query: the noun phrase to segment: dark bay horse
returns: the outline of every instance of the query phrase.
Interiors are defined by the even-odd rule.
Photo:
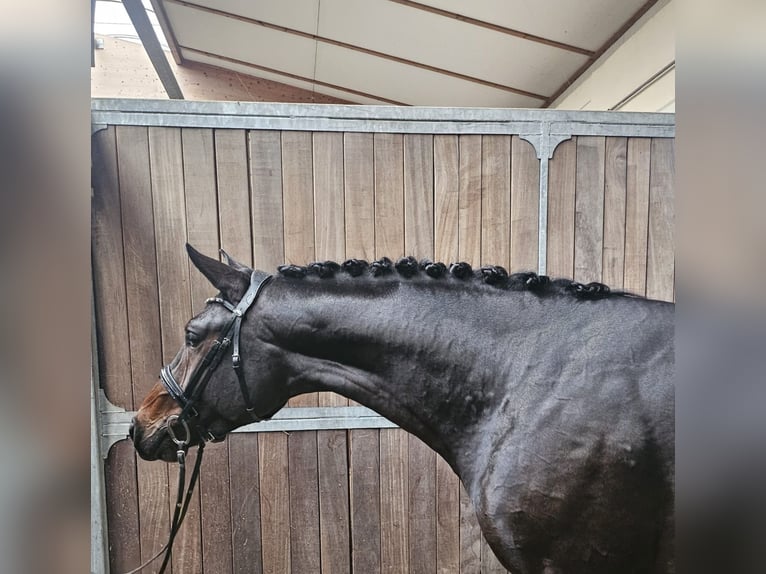
[[[234,428],[273,416],[292,396],[315,391],[333,391],[368,406],[421,439],[445,459],[461,479],[474,504],[483,534],[503,565],[515,574],[673,573],[674,425],[674,305],[609,291],[603,284],[582,284],[525,273],[509,275],[500,266],[472,270],[467,264],[446,265],[404,257],[394,264],[389,260],[315,263],[307,267],[283,266],[272,279],[227,258],[227,265],[188,248],[193,263],[221,293],[186,325],[186,342],[140,408],[130,431],[137,451],[144,459],[176,460],[167,422],[172,415],[188,416],[192,444],[210,437],[221,438]],[[218,347],[234,340],[233,350],[222,353]],[[238,369],[230,369],[233,352]],[[181,408],[191,396],[194,405]]]

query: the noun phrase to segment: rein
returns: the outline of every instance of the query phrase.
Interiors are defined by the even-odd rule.
[[[213,372],[221,362],[228,347],[232,344],[232,366],[237,376],[247,412],[256,423],[264,419],[256,415],[244,377],[239,350],[241,323],[246,313],[256,300],[264,286],[271,280],[272,276],[254,270],[247,292],[236,306],[222,298],[210,298],[205,302],[220,304],[231,312],[232,316],[219,337],[190,377],[185,389],[180,386],[176,380],[169,364],[164,366],[160,373],[160,380],[170,395],[182,408],[181,413],[167,418],[167,432],[177,447],[177,459],[179,466],[178,488],[174,513],[168,541],[156,554],[141,565],[125,574],[136,574],[164,553],[164,558],[158,574],[164,573],[172,553],[172,545],[186,515],[200,471],[205,441],[219,442],[225,437],[217,437],[199,421],[199,412],[196,405]],[[186,476],[186,456],[191,438],[190,423],[192,423],[200,439],[197,457],[187,489],[185,488]],[[180,439],[177,433],[180,428],[185,435]]]

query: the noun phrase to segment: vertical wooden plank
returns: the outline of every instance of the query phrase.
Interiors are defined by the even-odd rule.
[[[224,504],[218,512],[231,511],[231,540],[228,547],[232,550],[232,571],[236,574],[260,574],[264,572],[262,556],[261,523],[261,469],[259,447],[259,438],[256,433],[234,433],[227,438],[228,448],[230,483],[230,507]],[[272,562],[271,572],[279,571],[274,567],[284,563],[277,559]],[[281,516],[272,528],[276,531],[286,518]],[[273,496],[273,492],[265,496]],[[276,539],[281,544],[283,540]],[[277,509],[274,514],[280,513]],[[286,516],[289,520],[289,511]]]
[[[119,153],[119,165],[121,194],[127,303],[129,327],[128,345],[131,352],[131,367],[134,390],[134,405],[138,404],[156,382],[158,369],[162,364],[161,350],[156,343],[160,340],[159,310],[149,153],[148,128],[125,126],[116,128]],[[139,506],[141,521],[141,561],[148,560],[166,543],[169,526],[168,465],[149,462],[137,458]]]
[[[647,138],[629,138],[628,143],[627,160],[626,207],[625,250],[624,263],[624,288],[629,292],[640,295],[646,295],[646,285],[647,246],[649,209],[649,184],[651,149],[651,140]]]
[[[459,489],[460,519],[460,567],[459,572],[462,574],[478,574],[481,570],[481,557],[482,535],[473,505],[464,487],[461,482]]]
[[[346,431],[337,430],[333,431],[318,431],[317,436],[319,473],[320,515],[321,572],[336,573],[351,572],[349,518],[348,453]]]
[[[183,340],[183,327],[190,317],[191,306],[188,259],[184,249],[187,236],[181,130],[174,128],[151,128],[149,130],[150,163],[152,184],[160,308],[163,363],[169,362],[181,347]],[[201,571],[201,550],[199,536],[199,500],[197,495],[190,505],[184,525],[176,538],[172,561],[174,572]],[[174,501],[178,476],[174,473],[169,473],[169,490]],[[188,456],[189,464],[193,464],[195,454]]]
[[[96,133],[91,140],[94,166],[91,227],[94,302],[96,315],[97,357],[101,384],[111,401],[127,409],[133,409],[130,355],[124,337],[128,333],[127,310],[119,180],[116,135],[114,126]],[[140,537],[136,474],[135,450],[128,442],[120,442],[112,448],[105,463],[106,509],[107,513],[110,569],[114,571],[127,571],[141,562],[141,546],[134,543]]]
[[[347,446],[346,432],[341,430],[317,432],[317,451],[319,482],[319,506],[321,571],[326,572],[350,572],[349,504]],[[314,197],[316,224],[316,255],[318,260],[343,260],[345,256],[345,218],[343,168],[343,133],[315,133],[313,137]],[[348,406],[348,400],[334,393],[319,393],[319,406]]]
[[[537,271],[538,267],[539,217],[539,178],[540,166],[533,145],[517,136],[513,136],[511,146],[511,221],[510,268],[514,271]]]
[[[434,152],[433,135],[407,134],[404,138],[404,203],[405,225],[405,252],[413,254],[419,259],[425,257],[432,258],[434,249]],[[414,435],[408,435],[409,474],[408,487],[409,494],[408,507],[409,523],[408,527],[409,571],[413,573],[434,573],[436,565],[436,540],[435,493],[436,454]]]
[[[253,259],[254,266],[262,271],[272,272],[285,261],[283,200],[281,138],[280,132],[272,131],[253,131],[248,133],[249,139],[249,159],[251,188]]]
[[[404,217],[403,213],[404,193],[403,171],[404,167],[403,152],[403,137],[399,134],[381,134],[375,133],[374,138],[375,219],[375,227],[376,257],[388,256],[393,260],[404,255]]]
[[[308,132],[293,132],[287,131],[282,133],[282,181],[283,187],[284,237],[285,262],[303,265],[315,260],[315,247],[312,134]],[[318,393],[310,393],[289,399],[288,406],[314,407],[318,405]]]
[[[349,431],[351,529],[352,571],[377,574],[381,571],[381,512],[380,489],[380,444],[379,431],[374,429],[361,429]]]
[[[482,239],[481,258],[482,264],[502,265],[508,270],[510,266],[510,226],[511,190],[511,137],[491,135],[482,137]],[[482,536],[481,541],[481,572],[491,573],[504,572]]]
[[[381,572],[394,574],[409,571],[408,557],[408,461],[407,434],[399,429],[381,429],[380,434],[380,498]],[[404,222],[403,137],[398,134],[374,134],[375,216],[375,257],[389,256],[393,259],[404,254]]]
[[[674,139],[653,139],[651,143],[651,162],[649,204],[649,218],[647,256],[647,297],[670,301],[674,300],[674,262],[675,258],[674,231]]]
[[[351,571],[375,574],[380,573],[381,549],[380,501],[380,448],[379,431],[374,429],[349,430],[348,436],[351,564]],[[375,256],[375,187],[373,134],[344,134],[345,211],[346,215],[346,256],[372,260]]]
[[[575,241],[574,280],[581,282],[602,281],[602,268],[604,193],[605,137],[583,136],[577,139],[577,166],[575,200]]]
[[[204,253],[216,258],[220,244],[219,231],[218,197],[216,192],[217,174],[214,134],[212,129],[184,129],[182,132],[188,237],[190,243]],[[199,482],[200,510],[200,535],[202,547],[203,570],[207,572],[232,572],[232,554],[228,451],[225,445],[211,445],[206,451]],[[204,300],[218,291],[196,268],[191,268],[190,275],[192,314],[204,308]]]
[[[434,573],[436,568],[436,453],[414,435],[409,435],[409,499],[408,503],[409,511],[409,572],[416,574]]]
[[[420,134],[406,134],[404,138],[404,193],[405,235],[405,251],[419,259],[433,256],[433,234],[434,228],[433,211],[434,207],[433,200],[434,178],[433,171],[433,136]]]
[[[610,137],[606,139],[605,160],[604,234],[603,245],[603,282],[615,289],[623,289],[624,278],[625,231],[627,159],[627,138]]]
[[[92,220],[92,254],[94,299],[96,314],[98,357],[101,384],[111,402],[132,410],[131,368],[129,348],[124,339],[128,332],[127,309],[120,196],[116,134],[114,126],[96,133],[93,138],[93,163],[96,168],[93,175]],[[127,571],[141,563],[141,545],[135,543],[140,537],[135,451],[130,443],[122,440],[111,449],[104,468],[107,496],[106,505],[108,527],[109,561],[111,571]]]
[[[553,277],[574,278],[575,197],[577,148],[576,138],[560,143],[557,147],[549,164],[548,212],[547,249],[547,274]]]
[[[291,563],[294,572],[318,571],[320,566],[319,513],[317,446],[316,432],[293,432],[288,439],[291,546]],[[312,134],[308,132],[282,132],[282,158],[283,200],[286,261],[299,264],[305,264],[315,259],[314,205]],[[311,393],[290,399],[289,406],[318,406],[318,393]]]
[[[458,260],[468,262],[473,266],[480,266],[481,256],[482,216],[482,135],[460,135],[459,140],[459,185]]]
[[[405,431],[398,429],[381,429],[380,434],[381,544],[381,572],[393,574],[410,571],[408,545],[408,519],[409,513],[408,500],[408,436]]]
[[[345,133],[344,138],[344,168],[346,257],[370,260],[374,258],[375,228],[374,162],[373,133]]]
[[[459,195],[460,189],[458,136],[434,136],[434,211],[435,219],[434,258],[439,261],[449,262],[458,260],[459,250]],[[436,572],[440,574],[457,573],[459,569],[459,538],[460,534],[459,479],[442,457],[436,455],[435,497],[436,530],[435,539]]]
[[[251,188],[253,256],[255,266],[263,270],[272,271],[284,261],[284,244],[281,133],[274,131],[253,131],[248,133]],[[260,515],[262,570],[264,574],[283,574],[291,571],[290,558],[291,541],[287,435],[283,433],[264,433],[257,437],[258,461],[258,473],[260,489],[258,504]],[[238,541],[245,537],[245,530],[234,539],[235,569],[242,572],[250,572],[247,562],[237,560]],[[230,450],[232,464],[236,462],[234,451]],[[246,471],[244,467],[241,472],[242,480],[246,480]],[[233,465],[232,472],[240,476],[240,471]]]
[[[459,182],[459,161],[458,136],[448,135],[434,136],[433,143],[434,203],[434,259],[448,263],[456,260],[458,256]]]
[[[288,440],[290,515],[291,545],[290,549],[292,571],[296,573],[303,572],[320,572],[320,549],[318,480],[317,431],[289,432]]]
[[[500,265],[508,269],[510,265],[510,177],[511,171],[510,136],[484,135],[482,140],[482,235],[481,264]]]
[[[228,547],[231,555],[231,567],[227,570],[239,574],[251,573],[262,574],[262,555],[260,508],[260,483],[258,437],[257,433],[233,433],[226,439],[227,450],[221,453],[219,463],[227,467],[229,480],[220,487],[220,496],[207,498],[206,492],[202,492],[203,512],[203,533],[206,527],[205,517],[209,506],[217,504],[219,513],[230,508],[231,520],[228,529],[230,536]],[[250,187],[248,177],[249,164],[248,159],[247,135],[244,130],[215,130],[216,181],[217,185],[220,242],[222,247],[231,255],[243,263],[253,264],[250,216]],[[207,566],[207,552],[203,546],[206,571],[211,571]],[[229,501],[223,500],[225,490],[229,491]],[[281,224],[281,201],[280,197],[279,223]]]
[[[259,453],[260,495],[263,574],[283,574],[291,572],[291,554],[290,549],[292,545],[290,524],[292,514],[290,505],[288,463],[288,433],[265,433],[259,438],[258,445]]]
[[[343,133],[320,133],[313,133],[313,162],[316,259],[322,261],[327,260],[342,261],[345,257],[345,220],[343,158]],[[318,402],[319,406],[348,406],[348,400],[340,395],[325,392],[319,393]]]

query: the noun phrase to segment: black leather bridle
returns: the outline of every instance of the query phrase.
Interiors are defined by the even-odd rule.
[[[232,316],[216,340],[192,374],[184,389],[179,385],[172,373],[171,365],[163,366],[160,377],[162,383],[172,398],[182,407],[181,414],[169,416],[167,427],[172,439],[177,440],[176,427],[180,425],[186,434],[186,440],[190,439],[188,424],[192,423],[201,441],[221,441],[224,437],[216,437],[199,419],[199,412],[196,405],[213,372],[222,360],[229,346],[232,345],[232,366],[237,376],[246,409],[253,421],[263,421],[255,412],[243,374],[240,352],[240,331],[243,318],[272,276],[258,271],[254,271],[247,291],[236,306],[220,297],[210,298],[205,302],[220,304],[231,312]]]
[[[232,316],[213,345],[191,375],[185,389],[180,386],[173,375],[170,365],[163,366],[160,375],[160,380],[170,395],[182,408],[181,414],[168,416],[167,431],[177,448],[177,458],[179,465],[179,475],[177,497],[168,542],[151,558],[138,567],[125,574],[133,574],[141,570],[164,553],[164,559],[158,574],[164,573],[170,558],[174,540],[186,515],[200,471],[205,442],[223,440],[224,436],[216,437],[202,422],[196,405],[213,372],[221,362],[229,345],[232,345],[232,366],[238,379],[246,410],[254,421],[264,420],[256,414],[244,377],[239,350],[241,323],[246,313],[257,299],[264,286],[271,280],[272,276],[258,271],[253,271],[247,291],[237,305],[219,297],[207,299],[206,303],[214,303],[222,305],[231,312]],[[198,447],[197,459],[187,488],[185,488],[186,454],[191,441],[190,424],[195,428],[200,439]],[[179,426],[184,430],[184,437],[177,435]]]

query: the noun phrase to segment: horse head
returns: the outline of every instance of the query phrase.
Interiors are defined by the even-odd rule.
[[[187,250],[194,265],[219,291],[219,296],[207,300],[204,309],[186,324],[184,343],[170,363],[162,369],[160,377],[139,408],[130,428],[130,435],[140,456],[147,460],[175,461],[178,446],[193,446],[207,440],[220,441],[230,431],[249,422],[268,419],[287,402],[286,391],[272,383],[277,380],[278,363],[275,352],[266,345],[251,344],[256,337],[254,310],[250,309],[270,277],[235,261],[222,251],[227,264],[203,255],[187,244]],[[248,373],[249,389],[244,381],[244,372]]]

